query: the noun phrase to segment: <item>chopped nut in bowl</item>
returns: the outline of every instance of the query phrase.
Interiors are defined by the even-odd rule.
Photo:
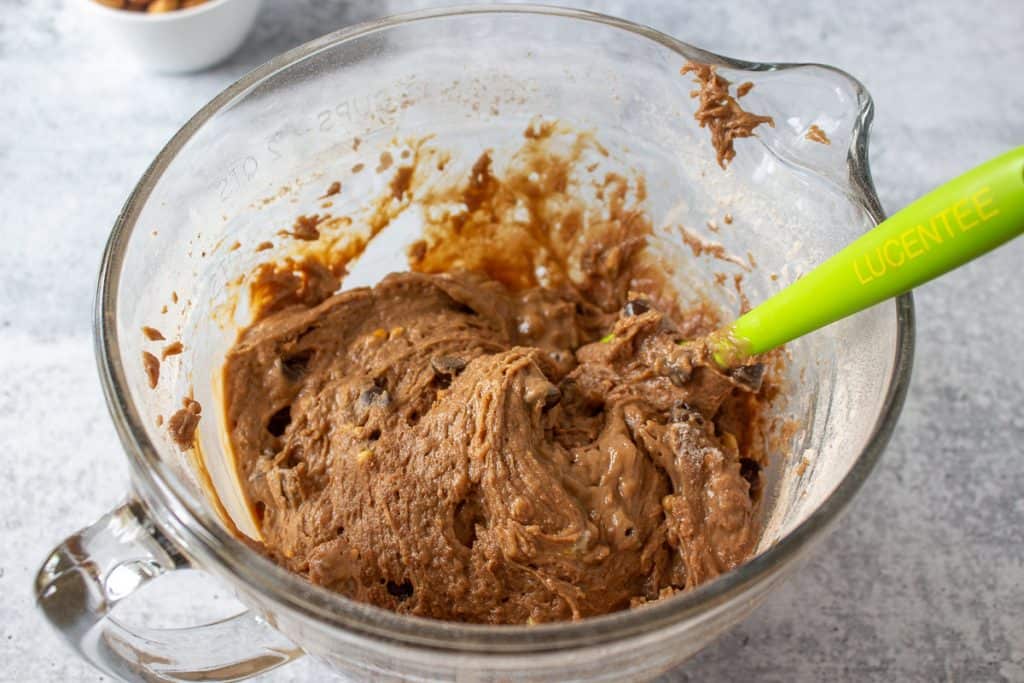
[[[115,9],[139,12],[160,13],[195,7],[208,1],[206,0],[94,0],[100,4]]]
[[[261,0],[77,0],[99,27],[113,38],[113,42],[145,69],[158,72],[178,73],[202,70],[221,62],[237,50],[251,30],[261,5]]]

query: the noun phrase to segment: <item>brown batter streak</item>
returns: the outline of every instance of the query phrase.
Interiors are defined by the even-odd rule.
[[[323,199],[336,195],[340,193],[342,188],[340,181],[333,181],[326,191],[325,194],[318,198]]]
[[[728,252],[722,244],[708,241],[684,227],[679,226],[679,233],[684,242],[691,250],[695,257],[707,255],[715,259],[735,264],[746,269],[749,265],[738,257]]]
[[[143,366],[147,379],[148,386],[153,390],[157,385],[159,380],[160,368],[160,361],[156,356],[148,352],[142,352],[142,356]]]
[[[165,339],[164,335],[157,329],[149,326],[144,326],[140,329],[142,329],[143,334],[148,340],[153,341],[159,341]]]
[[[698,107],[694,116],[701,126],[709,128],[718,163],[724,169],[735,156],[734,139],[751,137],[755,128],[765,123],[774,128],[773,117],[753,114],[744,110],[735,98],[745,96],[754,86],[749,82],[741,84],[737,89],[736,97],[729,94],[730,81],[716,73],[716,66],[691,62],[683,66],[680,71],[682,75],[694,73],[694,82],[700,87],[690,93],[692,97],[698,98]]]
[[[182,342],[178,341],[174,341],[164,347],[161,353],[161,359],[164,360],[168,357],[181,354],[184,349]]]
[[[291,231],[280,231],[279,234],[285,236],[289,235],[301,240],[312,241],[319,239],[320,235],[318,226],[321,222],[330,218],[329,213],[322,216],[318,214],[302,215],[298,216],[293,226]]]

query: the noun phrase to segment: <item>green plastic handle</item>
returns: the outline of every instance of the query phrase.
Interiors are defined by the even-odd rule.
[[[940,187],[901,210],[793,284],[708,338],[708,344],[717,362],[724,367],[736,367],[753,355],[759,354],[916,287],[995,248],[1024,232],[1024,145],[991,160]]]

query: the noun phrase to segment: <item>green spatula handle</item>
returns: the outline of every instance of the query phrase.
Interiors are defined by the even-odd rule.
[[[1024,232],[1024,147],[1020,147],[987,162],[945,184],[895,214],[817,268],[710,337],[708,342],[717,362],[724,367],[738,366],[749,356],[762,353],[847,316],[916,287],[991,250]]]

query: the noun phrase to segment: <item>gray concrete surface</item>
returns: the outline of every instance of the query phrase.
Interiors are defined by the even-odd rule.
[[[0,4],[0,448],[5,467],[0,468],[0,681],[103,680],[60,643],[34,611],[30,590],[36,566],[55,542],[115,504],[124,489],[127,469],[101,395],[91,349],[91,301],[101,251],[118,208],[156,151],[192,113],[234,78],[279,52],[347,23],[436,3],[404,1],[269,0],[256,30],[243,50],[222,67],[186,78],[135,74],[82,27],[70,0],[3,0]],[[1024,333],[1024,240],[918,291],[918,352],[913,383],[900,426],[880,466],[844,520],[801,571],[756,614],[665,681],[805,681],[828,680],[927,681],[1024,680],[1024,362],[1018,352]],[[751,59],[821,61],[843,67],[864,81],[878,103],[871,158],[881,199],[890,213],[942,181],[1005,149],[1024,144],[1024,5],[1019,0],[819,2],[786,1],[642,2],[579,0],[578,5],[631,18],[715,51]],[[185,577],[133,609],[150,620],[171,591],[186,589],[214,611],[230,612],[228,592],[197,577]],[[325,673],[303,660],[264,678],[268,681],[320,680]]]

